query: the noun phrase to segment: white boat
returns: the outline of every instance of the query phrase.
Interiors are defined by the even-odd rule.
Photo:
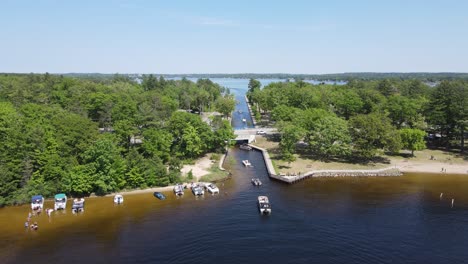
[[[205,184],[205,188],[207,189],[207,191],[213,194],[219,194],[219,189],[215,184],[211,183],[206,185]]]
[[[184,193],[184,188],[181,184],[177,184],[175,185],[173,190],[176,195],[178,196],[182,196]]]
[[[247,144],[242,144],[238,147],[241,149],[246,150],[252,150],[252,147]]]
[[[247,160],[242,160],[242,163],[245,165],[243,166],[249,167],[253,165]]]
[[[60,194],[56,194],[54,198],[55,203],[54,204],[54,210],[60,210],[60,209],[64,210],[66,209],[67,197],[65,194],[61,193]]]
[[[76,197],[73,201],[72,210],[73,213],[82,212],[84,211],[84,205],[85,201],[84,198],[76,199]]]
[[[252,178],[251,182],[252,182],[253,185],[257,186],[261,186],[262,184],[262,183],[259,178]]]
[[[192,186],[192,192],[195,196],[199,196],[204,195],[204,191],[202,187],[201,186],[197,184],[197,185]]]
[[[246,123],[246,119],[244,118],[243,117],[242,122]]]
[[[116,194],[114,197],[114,203],[117,204],[122,204],[124,201],[124,199],[122,195],[120,194]]]
[[[267,196],[258,196],[258,202],[259,210],[261,214],[270,214],[272,210],[271,211],[271,206],[270,204]]]
[[[31,209],[34,210],[41,210],[43,209],[44,199],[42,195],[36,195],[32,197],[31,202]]]

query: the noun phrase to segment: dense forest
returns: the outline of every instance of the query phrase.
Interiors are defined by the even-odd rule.
[[[303,141],[308,153],[322,160],[341,159],[369,161],[376,157],[382,150],[390,153],[397,153],[402,149],[412,151],[424,149],[427,144],[436,147],[440,147],[463,152],[465,132],[468,125],[468,82],[462,80],[450,81],[441,81],[436,87],[430,87],[419,80],[400,80],[388,79],[368,81],[356,80],[349,81],[346,85],[314,85],[301,81],[272,83],[262,89],[259,81],[250,79],[248,97],[254,104],[253,110],[258,120],[266,118],[275,123],[281,133],[280,147],[283,158],[288,161],[294,161],[298,141]]]
[[[200,112],[217,110],[225,116],[234,110],[235,102],[228,90],[204,78],[194,82],[183,79],[179,81],[169,80],[151,75],[144,75],[140,84],[127,76],[117,75],[93,80],[44,74],[1,74],[0,79],[0,206],[28,201],[31,195],[40,194],[49,197],[61,191],[75,196],[87,195],[91,193],[104,194],[128,188],[141,188],[155,186],[165,186],[180,180],[181,165],[208,152],[222,151],[226,145],[226,141],[234,137],[230,123],[220,115],[208,120],[202,120]]]

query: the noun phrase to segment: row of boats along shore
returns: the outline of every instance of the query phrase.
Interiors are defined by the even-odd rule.
[[[192,183],[189,188],[188,185],[176,184],[173,189],[174,194],[177,196],[183,196],[186,189],[190,188],[194,196],[203,196],[207,190],[207,192],[213,194],[219,194],[220,192],[218,187],[213,183]],[[47,209],[47,214],[50,215],[51,211],[66,210],[68,200],[65,193],[55,194],[54,201],[54,209]],[[43,210],[45,198],[41,195],[34,195],[31,200],[31,210],[37,214],[40,214]],[[85,204],[84,198],[75,198],[72,202],[72,207],[71,209],[72,213],[77,213],[84,212]],[[261,214],[262,213],[270,213],[271,211],[267,196],[258,196],[258,201]],[[124,197],[120,194],[116,194],[113,199],[115,204],[122,204],[124,201]],[[154,192],[153,196],[160,200],[165,200],[166,196],[160,192]],[[256,186],[260,186],[262,184],[257,178],[258,182],[252,183]]]
[[[218,187],[213,183],[207,183],[200,182],[183,185],[184,184],[177,184],[173,187],[173,191],[176,196],[183,196],[186,189],[190,189],[194,196],[203,196],[207,192],[213,194],[219,194],[220,192]],[[68,198],[64,193],[54,195],[54,209],[47,209],[47,214],[49,214],[53,211],[62,210],[66,210]],[[34,212],[39,213],[43,210],[45,198],[41,195],[36,195],[31,198],[31,208]],[[258,206],[261,214],[270,214],[272,210],[267,196],[258,196]],[[85,206],[85,198],[76,198],[72,200],[72,206],[71,211],[74,213],[84,212]],[[124,197],[120,194],[116,194],[113,200],[115,204],[122,204],[124,201]],[[160,192],[153,192],[154,197],[160,200],[165,200],[166,196]],[[260,187],[262,183],[259,178],[252,178],[251,183],[255,186]],[[242,160],[243,165],[246,167],[253,167],[251,163],[247,160]],[[241,149],[248,150],[252,149],[249,145],[245,144],[240,146]]]

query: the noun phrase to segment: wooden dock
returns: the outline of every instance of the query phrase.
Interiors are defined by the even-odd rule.
[[[262,152],[264,160],[268,173],[269,177],[276,180],[287,183],[292,184],[297,182],[308,178],[319,177],[386,177],[401,176],[402,174],[400,170],[392,167],[388,168],[373,170],[314,170],[307,172],[303,174],[277,174],[267,150],[250,144],[251,147],[258,150]]]

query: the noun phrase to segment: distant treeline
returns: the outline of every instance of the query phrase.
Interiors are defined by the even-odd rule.
[[[153,74],[157,76],[164,76],[165,78],[182,77],[199,79],[200,78],[233,78],[256,79],[293,79],[310,80],[325,81],[329,80],[334,81],[365,80],[398,79],[404,80],[413,79],[430,82],[435,82],[445,80],[452,80],[459,79],[468,80],[468,73],[462,73],[440,72],[441,73],[427,72],[406,73],[396,72],[381,73],[375,72],[356,72],[354,73],[315,74],[299,74],[277,73],[267,73],[263,74],[249,73],[227,74]],[[67,76],[102,79],[111,78],[115,75],[113,74],[87,73],[69,73],[61,75]],[[140,76],[140,74],[120,74],[129,77],[133,79]]]

